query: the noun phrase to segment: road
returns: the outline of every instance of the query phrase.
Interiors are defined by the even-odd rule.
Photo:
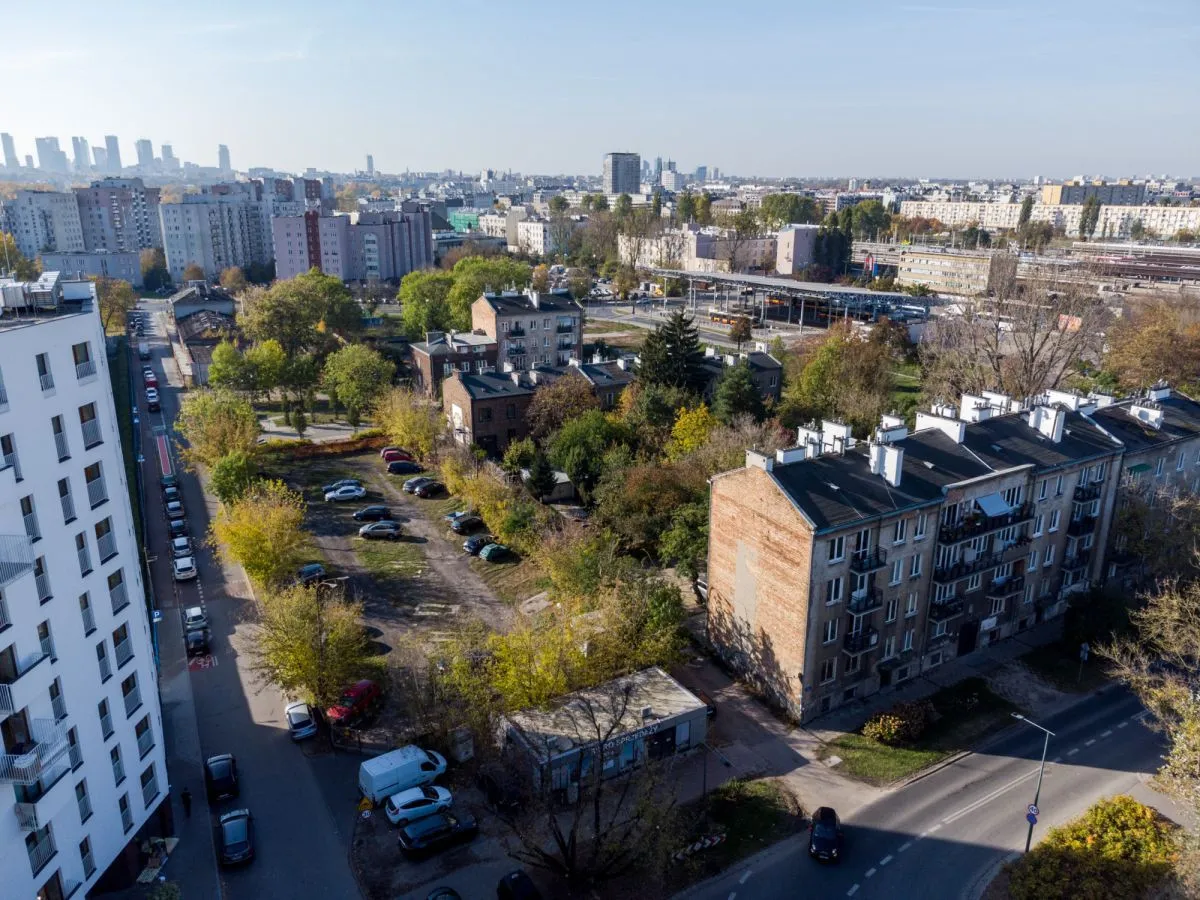
[[[807,858],[806,835],[787,840],[758,857],[682,895],[692,900],[792,900],[798,884],[804,884],[804,896],[866,900],[915,896],[925,900],[957,900],[971,896],[1007,855],[1023,848],[1027,830],[1026,807],[1034,798],[1044,733],[1026,725],[1009,731],[988,747],[861,808],[845,820],[846,845],[841,865],[820,865]],[[1111,692],[1090,698],[1040,724],[1054,731],[1039,806],[1041,817],[1034,831],[1035,842],[1049,827],[1076,817],[1098,798],[1127,792],[1156,806],[1167,802],[1144,784],[1160,763],[1162,740],[1141,722],[1142,706],[1128,693]],[[820,802],[836,806],[836,798],[822,798]]]
[[[195,476],[180,471],[181,487],[197,555],[198,578],[192,582],[174,583],[158,481],[157,436],[164,435],[173,443],[172,423],[181,399],[178,380],[165,336],[165,302],[143,300],[139,307],[154,312],[147,334],[160,384],[162,412],[148,413],[140,387],[141,361],[132,360],[142,413],[141,431],[151,578],[163,616],[159,631],[165,717],[175,733],[168,739],[173,792],[188,787],[194,797],[192,817],[181,823],[181,840],[193,842],[168,864],[166,874],[184,887],[185,897],[266,900],[299,896],[356,897],[360,894],[347,859],[354,814],[352,781],[344,787],[348,801],[335,821],[313,768],[328,765],[326,760],[311,760],[291,742],[282,719],[282,698],[276,689],[262,686],[253,672],[247,623],[252,619],[252,601],[241,574],[223,568],[213,552],[203,544],[215,506],[208,503]],[[243,869],[218,872],[205,823],[209,811],[204,796],[201,761],[212,754],[232,752],[238,760],[242,789],[240,798],[212,812],[245,806],[255,815],[258,859]],[[203,602],[212,628],[212,655],[185,660],[179,609]]]

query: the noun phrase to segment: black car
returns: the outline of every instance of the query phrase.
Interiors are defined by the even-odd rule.
[[[542,900],[542,895],[530,877],[524,870],[518,869],[502,877],[497,885],[496,894],[498,900]]]
[[[353,513],[353,519],[362,522],[369,522],[389,520],[393,517],[388,507],[380,505],[368,506]]]
[[[402,853],[411,857],[428,855],[474,838],[478,832],[478,825],[474,817],[467,813],[442,811],[403,826],[399,830],[398,842]]]
[[[423,467],[416,462],[403,460],[397,460],[388,464],[387,469],[387,473],[395,475],[414,474],[424,471]]]
[[[221,864],[228,866],[248,863],[254,859],[255,849],[253,818],[248,809],[238,809],[220,816],[217,832],[217,842]]]
[[[482,767],[476,777],[476,783],[482,793],[489,808],[501,812],[515,812],[521,808],[520,790],[515,778],[499,765],[492,764]]]
[[[185,637],[186,653],[188,657],[204,655],[209,653],[209,633],[207,629],[194,629],[186,632]]]
[[[178,486],[171,486],[163,488],[163,496],[164,502],[173,502],[178,501],[182,502],[182,498]]]
[[[466,516],[453,520],[450,524],[451,529],[458,534],[469,534],[483,527],[484,523],[482,518],[478,516]]]
[[[169,536],[172,539],[189,535],[189,528],[186,519],[172,519],[168,522]]]
[[[303,585],[309,585],[321,581],[326,575],[326,570],[324,566],[318,563],[310,563],[300,568],[297,573],[297,581]]]
[[[238,780],[238,773],[236,760],[232,754],[222,754],[208,758],[204,765],[204,774],[207,793],[210,802],[225,798],[230,798],[238,796],[240,790]]]
[[[494,542],[494,538],[489,534],[477,534],[467,539],[463,544],[463,550],[470,555],[476,555],[486,546]]]
[[[164,491],[178,487],[178,477],[174,474],[169,474],[161,477],[160,484]]]
[[[445,487],[442,483],[435,481],[430,481],[416,488],[414,494],[419,497],[426,499],[440,495],[446,491]]]
[[[814,812],[810,826],[809,855],[817,860],[839,861],[843,850],[843,832],[836,811],[828,807],[820,807]]]

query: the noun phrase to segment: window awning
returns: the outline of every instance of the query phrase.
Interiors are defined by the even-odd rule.
[[[1153,467],[1148,463],[1140,463],[1127,467],[1126,471],[1131,474],[1135,474],[1150,471]]]
[[[987,516],[994,517],[1006,515],[1011,512],[1011,507],[1007,504],[999,493],[991,494],[976,498],[976,502]]]

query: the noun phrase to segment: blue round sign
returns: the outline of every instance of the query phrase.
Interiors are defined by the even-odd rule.
[[[1030,825],[1033,825],[1037,823],[1037,816],[1031,813],[1027,813],[1026,818]]]

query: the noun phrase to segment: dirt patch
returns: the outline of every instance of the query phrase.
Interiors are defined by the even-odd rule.
[[[1059,690],[1035,673],[1022,662],[1015,660],[988,675],[985,679],[990,689],[996,694],[1021,709],[1034,710],[1062,701],[1067,695]]]

